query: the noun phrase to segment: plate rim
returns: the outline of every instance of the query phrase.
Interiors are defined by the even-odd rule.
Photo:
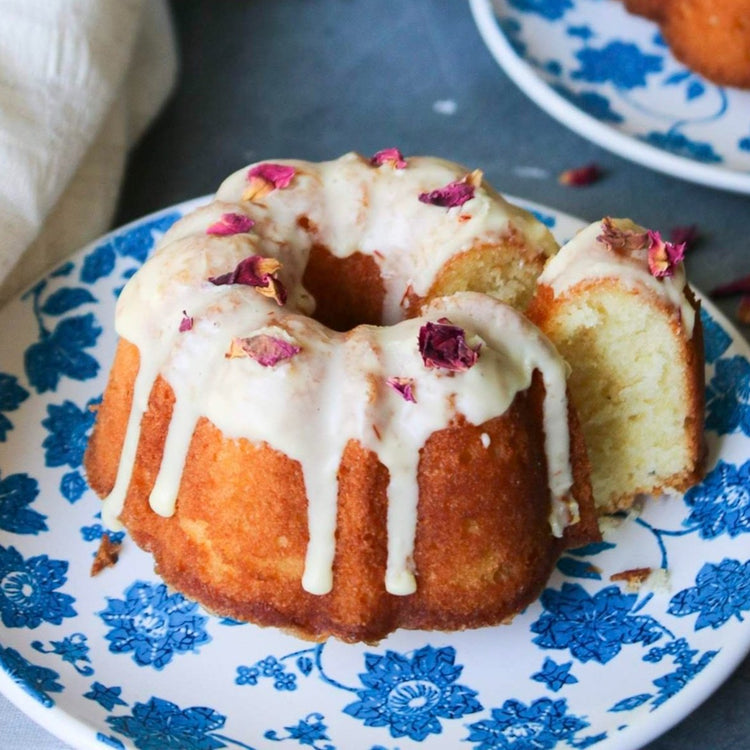
[[[616,734],[608,735],[603,746],[607,750],[636,750],[668,732],[709,699],[731,676],[750,653],[750,620],[746,620],[748,631],[742,645],[724,659],[716,659],[701,672],[701,677],[693,680],[677,695],[673,695],[667,703],[659,707],[659,721],[638,720]],[[48,733],[77,750],[100,750],[105,744],[97,738],[95,724],[57,704],[46,706],[37,701],[4,669],[0,668],[0,693],[13,705]],[[117,227],[87,243],[59,260],[25,289],[9,298],[8,304],[16,302],[57,267],[88,252],[112,238],[129,232],[148,222],[168,213],[177,213],[181,216],[212,199],[212,193],[182,201],[149,213]],[[740,354],[750,360],[750,343],[725,314],[702,292],[694,288],[701,305],[731,338],[733,346],[739,349]],[[590,221],[534,200],[503,193],[506,200],[530,210],[550,213],[558,221],[562,220],[584,228]],[[437,735],[419,743],[423,747],[441,747],[442,736]],[[135,747],[129,739],[117,737],[126,748]],[[7,304],[0,308],[1,317]]]
[[[586,113],[564,98],[542,79],[531,65],[516,54],[508,40],[499,27],[492,0],[468,0],[476,26],[486,46],[496,62],[515,84],[541,109],[574,132],[601,147],[629,161],[638,163],[667,175],[698,184],[743,194],[750,194],[750,174],[732,169],[721,169],[668,152],[634,138]]]

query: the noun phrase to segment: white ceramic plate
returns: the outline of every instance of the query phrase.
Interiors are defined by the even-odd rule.
[[[670,54],[653,23],[628,14],[618,0],[469,0],[480,33],[495,59],[515,83],[545,111],[584,137],[628,159],[689,181],[743,193],[750,193],[750,91],[720,87],[689,71]]]
[[[197,203],[191,202],[138,221],[81,250],[0,312],[3,346],[0,361],[0,690],[51,732],[78,748],[136,747],[142,750],[238,748],[310,747],[319,749],[470,748],[638,748],[685,716],[729,675],[750,647],[750,623],[741,619],[750,606],[750,350],[712,305],[704,315],[707,346],[707,413],[710,472],[704,482],[685,497],[648,501],[641,517],[614,523],[603,544],[564,555],[541,599],[507,626],[460,633],[399,632],[377,646],[311,645],[275,631],[218,619],[164,587],[152,571],[151,559],[126,540],[119,563],[92,579],[88,573],[100,538],[99,501],[86,486],[80,463],[94,416],[89,407],[101,395],[115,344],[112,319],[116,293],[170,223]],[[636,567],[669,568],[669,583],[632,592],[609,575]],[[582,222],[547,208],[533,208],[563,241],[580,228]]]

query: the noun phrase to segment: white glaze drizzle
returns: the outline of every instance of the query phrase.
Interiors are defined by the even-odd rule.
[[[295,167],[294,190],[276,190],[263,198],[263,205],[255,207],[252,215],[258,223],[256,229],[260,235],[295,244],[306,253],[310,243],[318,237],[335,256],[345,257],[357,251],[373,256],[379,264],[386,291],[382,322],[389,326],[403,318],[402,300],[407,287],[422,297],[428,292],[439,271],[450,258],[482,243],[494,243],[514,228],[528,239],[529,244],[551,254],[556,250],[545,227],[527,212],[507,202],[485,183],[476,189],[473,198],[457,208],[442,208],[421,203],[417,196],[466,177],[469,170],[454,163],[431,157],[409,157],[407,169],[395,169],[389,164],[373,167],[358,154],[349,153],[333,161],[317,163],[282,159],[275,162]],[[217,199],[230,202],[238,201],[245,189],[247,170],[243,169],[229,176],[218,189]],[[301,231],[296,224],[299,216],[305,216],[317,227],[317,234],[310,236]]]
[[[206,417],[227,437],[264,443],[300,463],[308,499],[309,540],[302,585],[309,592],[322,595],[331,589],[337,512],[337,470],[348,440],[356,440],[376,455],[389,472],[387,590],[393,594],[411,594],[417,588],[411,561],[417,522],[419,453],[431,433],[448,426],[459,414],[475,425],[504,413],[518,392],[529,387],[534,370],[541,370],[546,390],[543,424],[553,507],[549,519],[553,533],[559,536],[575,514],[575,504],[566,496],[571,488],[564,362],[542,334],[517,312],[485,295],[466,292],[433,301],[419,317],[388,326],[360,326],[347,333],[335,333],[308,317],[313,301],[300,284],[310,236],[297,227],[297,218],[304,214],[319,226],[327,220],[334,250],[343,242],[351,252],[357,249],[340,217],[341,227],[314,208],[322,200],[313,188],[327,185],[327,201],[335,200],[330,192],[344,191],[353,179],[349,168],[370,173],[391,169],[390,182],[409,182],[413,202],[436,216],[439,226],[450,210],[419,204],[413,195],[439,187],[463,174],[458,167],[422,159],[418,170],[411,159],[409,169],[395,172],[389,167],[369,168],[359,157],[344,157],[341,171],[329,166],[292,162],[299,171],[294,181],[309,184],[303,199],[273,200],[273,195],[294,194],[299,186],[268,194],[265,205],[226,202],[227,193],[239,192],[234,176],[219,190],[221,200],[198,210],[171,228],[152,257],[127,284],[117,304],[117,333],[138,347],[141,363],[115,488],[104,503],[103,518],[112,527],[121,511],[135,460],[141,421],[154,380],[160,374],[171,386],[176,400],[161,467],[150,501],[155,512],[167,517],[173,513],[193,428],[200,417]],[[430,320],[446,317],[482,343],[479,362],[464,373],[425,367],[418,349],[419,328]],[[280,276],[291,295],[283,308],[246,285],[215,286],[206,280],[235,269],[237,263],[252,254],[276,257],[284,264]],[[225,357],[233,339],[265,333],[296,343],[302,351],[271,368],[250,359]],[[250,215],[258,222],[252,232],[225,237],[207,236],[204,230],[228,211]],[[389,375],[410,378],[415,384],[417,403],[411,403],[385,384]],[[397,284],[411,283],[419,291],[430,272],[418,258],[427,257],[427,248],[417,249],[416,279],[400,270]],[[195,321],[192,330],[179,332],[184,310]],[[493,231],[501,231],[499,219],[493,219]],[[453,216],[450,227],[463,227]],[[456,240],[461,247],[470,242],[465,238]]]
[[[672,277],[656,278],[650,273],[648,265],[648,250],[644,247],[628,252],[615,252],[597,238],[603,233],[602,221],[591,223],[561,248],[559,252],[548,261],[537,283],[551,287],[556,296],[563,294],[580,283],[592,279],[613,278],[623,285],[633,288],[645,288],[678,313],[686,338],[691,339],[695,320],[695,311],[685,295],[686,281],[685,269],[683,263],[677,264]],[[620,229],[643,232],[647,230],[626,219],[611,219],[614,226]]]

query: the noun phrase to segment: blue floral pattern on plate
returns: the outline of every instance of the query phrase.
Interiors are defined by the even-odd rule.
[[[675,60],[652,22],[628,14],[620,3],[600,0],[471,0],[472,10],[482,36],[500,65],[539,106],[580,134],[625,157],[688,180],[750,194],[750,92],[718,86],[700,77]]]
[[[135,223],[82,250],[0,312],[4,329],[19,332],[7,342],[0,365],[0,690],[76,747],[208,750],[227,747],[260,750],[281,746],[336,750],[355,746],[371,750],[466,746],[472,750],[635,747],[667,728],[676,711],[662,712],[665,703],[687,715],[750,648],[750,489],[750,349],[709,303],[704,303],[709,470],[705,480],[681,497],[647,502],[637,518],[612,517],[601,543],[566,552],[540,598],[508,626],[461,633],[397,632],[377,646],[304,643],[277,631],[215,617],[168,588],[154,574],[151,560],[119,532],[109,532],[113,541],[124,543],[119,564],[91,578],[92,555],[106,530],[80,465],[116,343],[112,320],[116,296],[158,238],[195,201]],[[544,206],[529,206],[562,241],[581,228],[581,222]],[[576,3],[525,0],[528,13],[564,18]],[[652,65],[630,52],[632,69],[622,72],[622,84],[637,87]],[[627,571],[653,570],[646,586],[629,589]],[[581,70],[598,70],[599,60],[585,57]],[[574,31],[584,42],[591,36],[583,25]]]

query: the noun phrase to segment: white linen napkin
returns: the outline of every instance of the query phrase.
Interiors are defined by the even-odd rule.
[[[0,0],[0,306],[53,264],[105,231],[111,221],[128,151],[158,111],[171,90],[177,75],[177,54],[166,0]]]

